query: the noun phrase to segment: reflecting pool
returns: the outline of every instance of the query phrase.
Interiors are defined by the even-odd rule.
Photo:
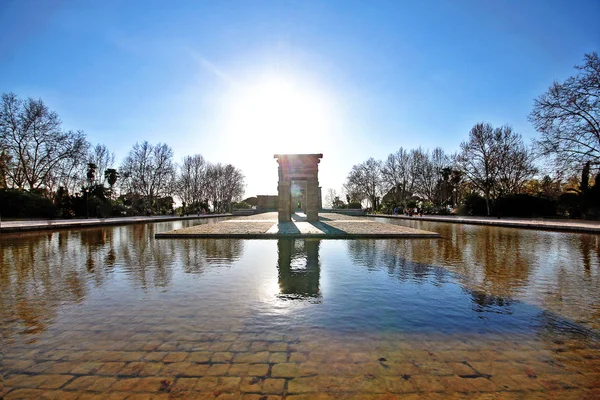
[[[91,396],[115,399],[133,396],[167,398],[333,398],[444,398],[452,395],[463,398],[593,398],[600,397],[600,247],[599,236],[505,228],[380,219],[384,221],[441,233],[443,239],[373,240],[238,240],[192,239],[154,240],[154,233],[210,221],[187,221],[1,236],[0,276],[3,392],[6,398],[73,398]]]

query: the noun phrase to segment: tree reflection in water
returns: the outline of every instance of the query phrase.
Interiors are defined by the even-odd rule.
[[[157,224],[137,224],[124,226],[48,232],[34,232],[16,235],[3,235],[0,250],[0,319],[2,336],[6,338],[18,333],[36,333],[45,331],[56,317],[60,306],[82,303],[90,291],[90,286],[101,287],[110,279],[123,277],[137,290],[171,286],[175,267],[181,266],[183,273],[201,274],[206,266],[216,267],[232,265],[243,253],[244,244],[243,240],[208,240],[158,241],[153,238]]]
[[[279,239],[277,244],[278,248],[278,271],[280,294],[280,298],[287,298],[300,299],[304,298],[317,299],[321,296],[319,288],[320,270],[319,254],[320,240],[302,239]]]

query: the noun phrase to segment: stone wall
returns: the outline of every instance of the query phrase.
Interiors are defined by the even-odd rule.
[[[258,195],[257,198],[257,210],[261,211],[272,210],[277,210],[278,208],[278,196],[276,195]]]

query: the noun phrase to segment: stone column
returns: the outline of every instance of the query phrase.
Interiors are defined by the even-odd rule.
[[[287,222],[291,221],[291,216],[290,212],[291,202],[290,181],[283,180],[279,182],[278,189],[278,222]]]
[[[318,210],[322,210],[323,209],[322,204],[322,189],[319,185],[318,190]]]
[[[312,222],[316,222],[319,220],[318,217],[319,206],[318,195],[319,191],[318,188],[319,186],[317,178],[307,179],[306,198],[306,209],[307,221]]]

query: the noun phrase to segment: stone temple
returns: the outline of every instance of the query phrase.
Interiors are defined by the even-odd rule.
[[[279,168],[278,199],[278,222],[287,222],[291,221],[291,215],[298,211],[306,213],[306,220],[309,222],[316,222],[319,220],[318,213],[321,207],[321,191],[318,180],[318,165],[323,154],[275,154],[274,158],[278,160]]]

